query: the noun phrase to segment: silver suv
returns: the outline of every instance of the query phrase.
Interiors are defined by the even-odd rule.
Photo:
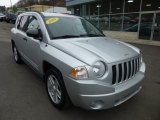
[[[61,109],[67,106],[71,103],[76,106],[78,106],[87,109],[105,109],[113,107],[118,105],[124,102],[133,96],[140,91],[142,81],[144,77],[145,69],[145,65],[142,60],[142,56],[140,50],[133,46],[104,36],[104,34],[90,23],[84,19],[80,17],[55,13],[48,13],[28,12],[22,14],[18,16],[15,27],[11,31],[12,40],[11,38],[13,53],[16,63],[21,63],[23,61],[34,69],[45,81],[48,95],[51,101],[55,107]]]

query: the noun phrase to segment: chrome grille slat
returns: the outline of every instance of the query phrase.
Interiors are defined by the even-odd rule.
[[[138,57],[136,60],[137,69],[136,72],[138,72]]]
[[[122,64],[118,64],[118,66],[119,70],[118,68],[119,72],[118,83],[120,83],[122,79]]]
[[[127,76],[128,80],[131,76],[131,61],[129,61],[128,64],[128,78]]]
[[[134,60],[131,61],[132,67],[132,69],[131,76],[135,75],[134,74]]]
[[[122,80],[126,80],[127,76],[127,63],[125,61],[124,66],[124,79]]]
[[[116,82],[116,65],[113,65],[112,68],[112,76],[113,74],[112,80],[112,84],[115,84]]]
[[[125,80],[127,80],[129,75],[129,62],[125,62],[127,63],[127,76]]]
[[[134,61],[134,71],[133,75],[136,74],[136,61],[135,63],[136,59],[132,60]]]
[[[117,73],[116,78],[116,83],[118,83],[119,77],[119,67],[120,66],[116,65],[116,75]]]
[[[122,65],[122,74],[121,83],[124,79],[124,63],[120,64]]]
[[[140,64],[140,58],[138,58],[138,70],[139,72]]]
[[[140,67],[140,58],[139,56],[135,58],[125,62],[116,64],[114,65],[112,65],[112,83],[113,85],[116,84],[120,83],[127,80],[131,78],[139,71]]]
[[[136,74],[138,70],[138,63],[136,58],[135,62],[136,60]]]

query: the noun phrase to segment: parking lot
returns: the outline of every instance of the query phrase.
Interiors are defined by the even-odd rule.
[[[61,111],[58,110],[53,107],[48,98],[44,82],[38,77],[36,73],[24,64],[18,66],[14,61],[12,57],[11,47],[10,40],[10,29],[14,26],[11,24],[0,22],[0,120],[60,120],[160,120],[160,47],[146,45],[142,45],[134,44],[135,46],[139,47],[142,51],[144,59],[147,69],[146,73],[146,77],[143,83],[143,89],[135,96],[126,102],[117,107],[108,110],[96,111],[90,111],[75,107],[71,107],[68,109]]]

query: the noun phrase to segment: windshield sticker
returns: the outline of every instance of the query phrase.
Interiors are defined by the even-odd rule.
[[[55,23],[59,21],[59,18],[51,18],[47,20],[46,23],[47,24],[51,24]]]

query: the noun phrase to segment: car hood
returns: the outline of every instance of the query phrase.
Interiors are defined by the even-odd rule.
[[[109,63],[111,63],[119,61],[133,57],[137,56],[139,53],[139,49],[133,46],[126,43],[121,42],[107,37],[91,37],[89,38],[74,38],[62,40],[63,39],[54,40],[50,41],[50,43],[49,44],[66,53],[79,60],[84,62],[89,65],[93,65],[95,62],[99,61],[103,61]]]
[[[5,15],[1,15],[3,16],[0,16],[0,18],[5,17]]]

